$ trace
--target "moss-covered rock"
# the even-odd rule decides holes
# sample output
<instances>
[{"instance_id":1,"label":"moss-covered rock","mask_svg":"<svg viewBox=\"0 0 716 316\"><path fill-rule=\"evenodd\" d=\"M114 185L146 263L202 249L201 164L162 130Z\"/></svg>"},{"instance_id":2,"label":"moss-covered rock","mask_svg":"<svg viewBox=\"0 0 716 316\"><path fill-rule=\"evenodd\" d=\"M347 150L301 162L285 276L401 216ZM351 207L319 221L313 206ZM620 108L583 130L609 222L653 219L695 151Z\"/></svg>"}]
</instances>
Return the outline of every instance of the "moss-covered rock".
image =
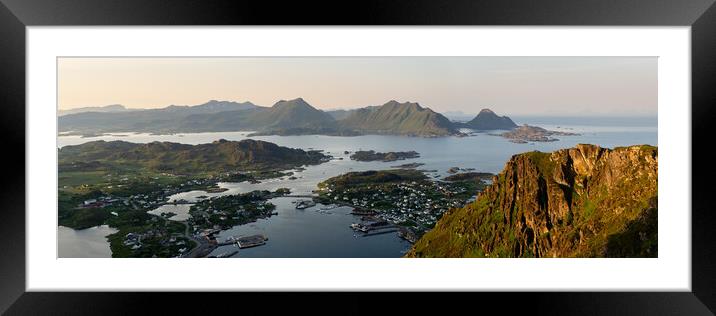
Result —
<instances>
[{"instance_id":1,"label":"moss-covered rock","mask_svg":"<svg viewBox=\"0 0 716 316\"><path fill-rule=\"evenodd\" d=\"M463 208L451 210L444 215L435 228L423 236L405 256L412 257L653 257L657 256L657 199L658 151L656 147L644 145L607 149L592 145L582 145L549 153L531 152L513 156L500 174L493 178L493 184L480 194L475 202Z\"/></svg>"}]
</instances>

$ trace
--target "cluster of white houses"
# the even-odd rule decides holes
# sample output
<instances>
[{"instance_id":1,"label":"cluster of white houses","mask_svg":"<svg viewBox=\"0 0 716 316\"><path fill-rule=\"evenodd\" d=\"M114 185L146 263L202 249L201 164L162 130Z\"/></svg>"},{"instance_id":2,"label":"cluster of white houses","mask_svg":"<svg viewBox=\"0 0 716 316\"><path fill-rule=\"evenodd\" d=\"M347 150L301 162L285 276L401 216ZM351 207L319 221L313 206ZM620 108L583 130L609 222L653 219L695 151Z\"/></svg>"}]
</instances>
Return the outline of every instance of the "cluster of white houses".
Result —
<instances>
[{"instance_id":1,"label":"cluster of white houses","mask_svg":"<svg viewBox=\"0 0 716 316\"><path fill-rule=\"evenodd\" d=\"M124 236L123 244L134 251L141 249L144 245L142 240L155 240L160 239L159 244L163 247L167 247L176 246L173 248L178 248L177 255L180 255L186 252L188 248L187 242L182 237L182 233L175 233L169 234L166 230L151 229L141 233L136 233L132 232L128 233Z\"/></svg>"},{"instance_id":2,"label":"cluster of white houses","mask_svg":"<svg viewBox=\"0 0 716 316\"><path fill-rule=\"evenodd\" d=\"M418 229L432 227L442 214L450 208L460 207L475 197L466 200L454 198L456 195L465 193L465 187L440 182L424 181L418 182L417 181L398 183L386 183L378 185L369 185L356 187L336 188L332 183L318 189L318 193L337 203L349 204L355 207L368 208L379 210L380 217L393 223L412 222L418 224Z\"/></svg>"}]
</instances>

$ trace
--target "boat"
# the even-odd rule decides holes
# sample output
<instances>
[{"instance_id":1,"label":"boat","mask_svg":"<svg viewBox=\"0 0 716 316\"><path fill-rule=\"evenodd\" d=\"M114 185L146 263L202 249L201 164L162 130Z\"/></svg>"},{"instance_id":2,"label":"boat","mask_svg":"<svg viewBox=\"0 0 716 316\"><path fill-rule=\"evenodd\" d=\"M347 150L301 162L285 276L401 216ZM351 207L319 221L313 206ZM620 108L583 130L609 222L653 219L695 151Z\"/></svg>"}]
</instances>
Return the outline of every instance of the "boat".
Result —
<instances>
[{"instance_id":1,"label":"boat","mask_svg":"<svg viewBox=\"0 0 716 316\"><path fill-rule=\"evenodd\" d=\"M296 209L304 209L315 206L316 204L314 201L310 200L300 200L296 205Z\"/></svg>"},{"instance_id":2,"label":"boat","mask_svg":"<svg viewBox=\"0 0 716 316\"><path fill-rule=\"evenodd\" d=\"M354 223L350 225L350 229L351 228L356 231L367 232L372 228L361 223Z\"/></svg>"}]
</instances>

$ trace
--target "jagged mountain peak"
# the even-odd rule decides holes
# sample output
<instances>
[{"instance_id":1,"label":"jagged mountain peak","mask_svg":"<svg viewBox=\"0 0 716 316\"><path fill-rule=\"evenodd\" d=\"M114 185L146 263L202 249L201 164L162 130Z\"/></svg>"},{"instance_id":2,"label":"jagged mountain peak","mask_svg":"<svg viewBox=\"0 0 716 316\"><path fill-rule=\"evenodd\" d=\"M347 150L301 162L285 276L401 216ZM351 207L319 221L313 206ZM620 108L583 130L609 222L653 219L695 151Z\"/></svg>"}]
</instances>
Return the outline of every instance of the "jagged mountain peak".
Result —
<instances>
[{"instance_id":1,"label":"jagged mountain peak","mask_svg":"<svg viewBox=\"0 0 716 316\"><path fill-rule=\"evenodd\" d=\"M278 109L283 108L309 108L314 110L318 110L316 108L311 105L302 98L298 98L289 100L280 100L273 105L272 108Z\"/></svg>"}]
</instances>

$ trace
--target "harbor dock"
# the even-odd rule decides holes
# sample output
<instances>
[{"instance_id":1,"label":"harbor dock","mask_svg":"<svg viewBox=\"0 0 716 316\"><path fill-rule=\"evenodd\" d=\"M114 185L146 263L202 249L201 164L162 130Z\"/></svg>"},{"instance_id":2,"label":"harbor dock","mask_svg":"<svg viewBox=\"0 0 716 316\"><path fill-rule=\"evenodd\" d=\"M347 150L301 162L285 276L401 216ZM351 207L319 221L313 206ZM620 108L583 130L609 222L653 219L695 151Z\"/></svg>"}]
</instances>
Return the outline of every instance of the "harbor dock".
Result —
<instances>
[{"instance_id":1,"label":"harbor dock","mask_svg":"<svg viewBox=\"0 0 716 316\"><path fill-rule=\"evenodd\" d=\"M380 229L374 230L363 234L362 237L365 237L378 235L390 233L398 232L398 229L396 228L390 227L392 228Z\"/></svg>"},{"instance_id":2,"label":"harbor dock","mask_svg":"<svg viewBox=\"0 0 716 316\"><path fill-rule=\"evenodd\" d=\"M268 239L265 235L259 234L255 235L240 237L232 236L228 238L226 242L219 244L220 245L225 245L236 244L240 249L254 247L264 245Z\"/></svg>"},{"instance_id":3,"label":"harbor dock","mask_svg":"<svg viewBox=\"0 0 716 316\"><path fill-rule=\"evenodd\" d=\"M351 214L356 215L376 215L377 213L376 211L368 209L354 208L351 212Z\"/></svg>"},{"instance_id":4,"label":"harbor dock","mask_svg":"<svg viewBox=\"0 0 716 316\"><path fill-rule=\"evenodd\" d=\"M253 235L251 236L243 237L236 239L236 242L240 249L258 246L264 245L268 239L266 236L262 235Z\"/></svg>"}]
</instances>

